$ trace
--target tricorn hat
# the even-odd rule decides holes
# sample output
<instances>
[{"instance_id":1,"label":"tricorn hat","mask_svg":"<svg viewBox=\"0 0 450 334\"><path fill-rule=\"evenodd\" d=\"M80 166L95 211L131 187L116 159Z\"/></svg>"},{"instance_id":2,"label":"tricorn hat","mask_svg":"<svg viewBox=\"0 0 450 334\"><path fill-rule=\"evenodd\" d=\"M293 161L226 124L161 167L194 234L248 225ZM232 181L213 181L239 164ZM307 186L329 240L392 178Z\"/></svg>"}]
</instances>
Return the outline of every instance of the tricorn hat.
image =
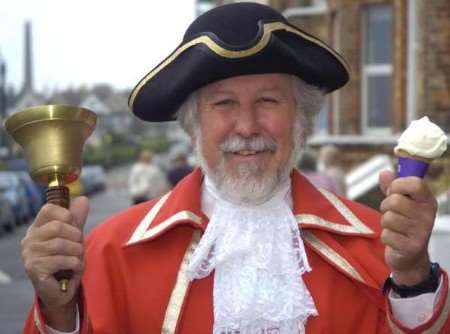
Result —
<instances>
[{"instance_id":1,"label":"tricorn hat","mask_svg":"<svg viewBox=\"0 0 450 334\"><path fill-rule=\"evenodd\" d=\"M217 7L203 14L193 21L185 33L182 43L164 60L147 74L136 86L131 93L129 100L129 107L136 116L150 122L172 121L178 108L192 92L210 83L239 75L271 73L284 73L296 75L304 81L325 91L330 92L345 85L349 79L350 69L344 59L335 51L319 39L308 34L291 24L278 12L271 7L255 3L235 3Z\"/></svg>"}]
</instances>

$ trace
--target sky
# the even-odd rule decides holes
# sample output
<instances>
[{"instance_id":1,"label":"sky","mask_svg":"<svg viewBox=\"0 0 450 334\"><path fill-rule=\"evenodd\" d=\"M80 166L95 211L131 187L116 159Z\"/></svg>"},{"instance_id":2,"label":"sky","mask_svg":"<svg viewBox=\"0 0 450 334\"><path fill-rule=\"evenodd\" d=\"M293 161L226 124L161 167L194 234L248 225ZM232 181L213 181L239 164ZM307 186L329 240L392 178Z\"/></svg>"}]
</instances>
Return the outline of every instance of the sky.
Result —
<instances>
[{"instance_id":1,"label":"sky","mask_svg":"<svg viewBox=\"0 0 450 334\"><path fill-rule=\"evenodd\" d=\"M28 20L32 23L33 37L34 81L35 89L42 92L84 85L91 86L96 83L108 83L118 89L131 88L148 72L168 55L181 41L185 30L195 16L195 0L78 0L74 1L60 0L0 0L0 56L6 60L7 68L7 82L19 90L23 81L23 55L24 23Z\"/></svg>"}]
</instances>

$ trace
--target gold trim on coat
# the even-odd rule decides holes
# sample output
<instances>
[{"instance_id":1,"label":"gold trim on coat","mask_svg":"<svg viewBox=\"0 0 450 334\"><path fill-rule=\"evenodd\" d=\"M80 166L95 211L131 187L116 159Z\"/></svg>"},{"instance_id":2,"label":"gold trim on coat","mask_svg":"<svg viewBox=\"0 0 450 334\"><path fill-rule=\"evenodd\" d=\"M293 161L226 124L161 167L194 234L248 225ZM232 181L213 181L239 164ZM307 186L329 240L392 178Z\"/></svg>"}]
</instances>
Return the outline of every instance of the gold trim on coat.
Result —
<instances>
[{"instance_id":1,"label":"gold trim on coat","mask_svg":"<svg viewBox=\"0 0 450 334\"><path fill-rule=\"evenodd\" d=\"M324 189L320 188L318 189L321 193L336 209L353 227L355 232L368 235L373 234L375 232L365 224L357 217L353 213L339 198L332 193ZM324 220L318 217L321 221L317 220L313 221L312 224L316 223L321 226L325 226L331 229L335 229L336 231L341 232L336 225L342 226L339 224L331 223Z\"/></svg>"},{"instance_id":2,"label":"gold trim on coat","mask_svg":"<svg viewBox=\"0 0 450 334\"><path fill-rule=\"evenodd\" d=\"M38 330L40 334L44 334L46 333L43 328L40 319L38 311L36 306L34 306L33 315L35 325Z\"/></svg>"},{"instance_id":3,"label":"gold trim on coat","mask_svg":"<svg viewBox=\"0 0 450 334\"><path fill-rule=\"evenodd\" d=\"M365 284L367 284L362 277L358 272L348 261L329 246L324 242L317 237L310 231L306 230L302 230L301 233L303 240L316 250L322 255L333 263L339 268L355 279Z\"/></svg>"},{"instance_id":4,"label":"gold trim on coat","mask_svg":"<svg viewBox=\"0 0 450 334\"><path fill-rule=\"evenodd\" d=\"M163 322L161 333L164 334L174 334L176 330L180 315L182 306L187 293L190 282L186 276L186 271L195 250L201 238L201 232L197 229L193 234L192 239L185 253L179 270L177 276L176 282L171 294Z\"/></svg>"},{"instance_id":5,"label":"gold trim on coat","mask_svg":"<svg viewBox=\"0 0 450 334\"><path fill-rule=\"evenodd\" d=\"M142 236L140 240L151 238L162 231L179 221L184 220L189 220L193 222L198 225L202 224L201 223L201 218L192 212L187 210L185 211L181 211L173 215L156 226L151 228L145 232Z\"/></svg>"},{"instance_id":6,"label":"gold trim on coat","mask_svg":"<svg viewBox=\"0 0 450 334\"><path fill-rule=\"evenodd\" d=\"M143 237L154 219L163 205L164 205L171 193L169 192L159 199L159 200L150 210L139 224L126 244L127 245L133 244L140 241Z\"/></svg>"},{"instance_id":7,"label":"gold trim on coat","mask_svg":"<svg viewBox=\"0 0 450 334\"><path fill-rule=\"evenodd\" d=\"M341 233L355 234L359 234L364 233L352 225L347 225L335 223L327 220L315 215L309 214L300 214L295 216L298 223L301 224L305 224L319 226L324 227L330 230Z\"/></svg>"},{"instance_id":8,"label":"gold trim on coat","mask_svg":"<svg viewBox=\"0 0 450 334\"><path fill-rule=\"evenodd\" d=\"M422 334L437 334L444 325L450 313L450 294L448 290L447 291L447 296L445 304L443 308L439 317L438 318L430 328L419 333ZM405 334L407 333L403 331L398 327L396 325L392 320L389 313L388 313L387 317L389 325L393 333L394 334Z\"/></svg>"},{"instance_id":9,"label":"gold trim on coat","mask_svg":"<svg viewBox=\"0 0 450 334\"><path fill-rule=\"evenodd\" d=\"M218 44L207 35L200 36L181 46L177 49L158 66L148 73L138 84L131 93L129 104L130 109L132 109L136 96L143 86L165 67L171 63L182 53L189 48L198 44L203 44L218 55L225 58L244 58L255 54L262 50L269 42L272 32L280 30L284 30L300 36L305 39L325 49L335 56L350 75L351 71L350 67L342 57L335 51L323 42L296 29L282 22L272 22L264 24L263 29L263 33L259 41L253 46L247 49L235 51L224 48Z\"/></svg>"},{"instance_id":10,"label":"gold trim on coat","mask_svg":"<svg viewBox=\"0 0 450 334\"><path fill-rule=\"evenodd\" d=\"M445 304L442 311L440 315L436 321L431 328L423 332L425 334L431 334L438 333L439 331L444 325L450 313L450 293L448 289L447 290L447 296Z\"/></svg>"}]
</instances>

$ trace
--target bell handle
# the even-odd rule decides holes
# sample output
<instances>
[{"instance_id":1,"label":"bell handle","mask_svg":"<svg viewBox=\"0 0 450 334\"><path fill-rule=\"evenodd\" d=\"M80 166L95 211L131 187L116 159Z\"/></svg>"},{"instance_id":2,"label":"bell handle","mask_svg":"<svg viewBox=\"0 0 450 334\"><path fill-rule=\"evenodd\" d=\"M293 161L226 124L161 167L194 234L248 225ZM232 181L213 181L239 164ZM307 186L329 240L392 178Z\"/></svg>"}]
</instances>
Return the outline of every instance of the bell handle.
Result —
<instances>
[{"instance_id":1,"label":"bell handle","mask_svg":"<svg viewBox=\"0 0 450 334\"><path fill-rule=\"evenodd\" d=\"M59 182L55 183L58 185L51 185L56 182L50 182L50 186L48 188L46 192L46 202L66 208L69 208L70 202L70 198L69 191L68 187ZM67 292L70 278L73 276L73 272L70 270L60 270L54 274L55 279L58 281L61 292ZM54 179L59 179L58 177Z\"/></svg>"}]
</instances>

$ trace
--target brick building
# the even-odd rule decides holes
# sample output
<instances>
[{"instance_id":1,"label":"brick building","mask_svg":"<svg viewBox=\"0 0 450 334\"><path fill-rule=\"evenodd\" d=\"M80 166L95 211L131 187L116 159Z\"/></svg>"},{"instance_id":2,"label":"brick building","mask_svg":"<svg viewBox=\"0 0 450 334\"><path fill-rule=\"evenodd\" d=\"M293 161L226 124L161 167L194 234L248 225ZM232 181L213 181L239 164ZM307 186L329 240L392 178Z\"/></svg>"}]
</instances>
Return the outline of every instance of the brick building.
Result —
<instances>
[{"instance_id":1,"label":"brick building","mask_svg":"<svg viewBox=\"0 0 450 334\"><path fill-rule=\"evenodd\" d=\"M383 151L390 154L400 132L413 120L427 115L447 131L450 132L450 2L446 0L273 0L267 2L285 14L290 22L322 38L341 53L348 61L352 69L352 79L344 88L330 96L326 107L316 123L316 131L310 142L312 146L333 143L345 148L348 163L351 164L364 159L375 152Z\"/></svg>"}]
</instances>

